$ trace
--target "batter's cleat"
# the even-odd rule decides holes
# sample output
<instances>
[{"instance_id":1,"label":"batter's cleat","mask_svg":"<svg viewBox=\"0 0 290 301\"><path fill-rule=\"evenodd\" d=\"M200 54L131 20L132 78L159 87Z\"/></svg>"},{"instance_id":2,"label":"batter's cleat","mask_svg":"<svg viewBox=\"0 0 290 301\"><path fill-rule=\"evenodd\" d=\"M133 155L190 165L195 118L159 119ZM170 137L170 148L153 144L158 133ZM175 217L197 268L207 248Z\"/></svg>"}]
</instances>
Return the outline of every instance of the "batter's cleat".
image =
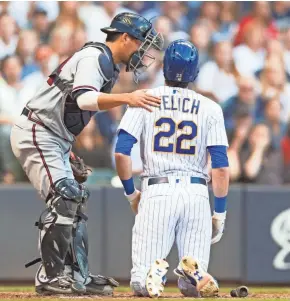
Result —
<instances>
[{"instance_id":1,"label":"batter's cleat","mask_svg":"<svg viewBox=\"0 0 290 301\"><path fill-rule=\"evenodd\" d=\"M211 275L204 271L202 269L196 260L189 256L184 256L179 263L178 268L173 271L179 277L183 277L189 280L192 285L196 286L197 291L200 293L201 297L218 297L219 288L217 283L215 279Z\"/></svg>"},{"instance_id":2,"label":"batter's cleat","mask_svg":"<svg viewBox=\"0 0 290 301\"><path fill-rule=\"evenodd\" d=\"M70 277L66 275L62 275L55 278L47 282L36 285L35 289L37 294L44 295L66 294L74 295L77 294L81 295L86 293L86 289L85 285L75 281Z\"/></svg>"},{"instance_id":3,"label":"batter's cleat","mask_svg":"<svg viewBox=\"0 0 290 301\"><path fill-rule=\"evenodd\" d=\"M85 285L86 287L86 294L89 295L109 296L113 296L114 287L118 287L119 283L115 280L113 278L101 276L102 275L90 275L89 277L91 278L91 282Z\"/></svg>"},{"instance_id":4,"label":"batter's cleat","mask_svg":"<svg viewBox=\"0 0 290 301\"><path fill-rule=\"evenodd\" d=\"M146 288L148 293L150 297L154 298L158 298L163 293L165 284L166 282L166 278L165 276L168 271L169 267L169 265L165 259L159 259L155 261L151 267L146 279Z\"/></svg>"}]
</instances>

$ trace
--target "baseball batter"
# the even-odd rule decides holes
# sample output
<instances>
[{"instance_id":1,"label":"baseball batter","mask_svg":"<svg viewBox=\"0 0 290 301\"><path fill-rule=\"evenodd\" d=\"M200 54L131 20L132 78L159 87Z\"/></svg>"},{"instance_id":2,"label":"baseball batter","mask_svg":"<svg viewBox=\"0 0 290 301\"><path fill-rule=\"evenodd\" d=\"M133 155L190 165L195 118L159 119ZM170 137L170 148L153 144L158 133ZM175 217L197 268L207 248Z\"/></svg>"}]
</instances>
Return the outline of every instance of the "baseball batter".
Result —
<instances>
[{"instance_id":1,"label":"baseball batter","mask_svg":"<svg viewBox=\"0 0 290 301\"><path fill-rule=\"evenodd\" d=\"M221 107L211 100L187 88L188 84L194 81L198 73L198 52L194 45L184 40L177 40L168 46L164 58L164 69L165 85L150 91L153 95L161 97L161 108L154 108L152 112L147 112L141 108L128 108L119 126L118 139L115 152L117 170L132 208L136 214L132 240L132 256L131 287L136 295L158 297L163 291L168 264L165 259L168 255L175 240L178 248L180 263L175 271L179 278L178 285L183 294L190 296L216 296L218 292L217 282L207 272L210 254L210 245L219 241L222 236L226 214L226 200L229 182L228 161L226 151L228 144ZM133 144L140 140L141 156L143 163L142 186L141 193L135 189L132 178L130 152ZM215 200L215 209L211 218L207 183L210 179L208 172L208 153L211 157L213 185Z\"/></svg>"},{"instance_id":2,"label":"baseball batter","mask_svg":"<svg viewBox=\"0 0 290 301\"><path fill-rule=\"evenodd\" d=\"M88 265L88 243L85 208L89 193L87 188L78 182L74 178L70 162L70 153L73 142L97 111L109 109L124 104L131 106L139 106L152 111L151 106L159 106L160 101L158 97L148 95L144 91L122 94L109 94L118 77L119 69L118 64L126 64L126 71L133 71L136 80L142 71L146 69L144 58L155 60L147 51L152 47L160 50L163 42L162 38L154 29L151 23L140 15L129 13L123 13L116 16L112 21L111 26L101 30L107 34L106 44L89 42L81 49L61 64L49 77L47 81L33 98L28 102L11 133L11 142L13 151L33 185L45 200L47 207L39 219L38 226L40 230L39 245L41 256L41 264L35 279L37 292L41 294L85 293L92 294L110 295L118 284L114 279L91 275Z\"/></svg>"}]
</instances>

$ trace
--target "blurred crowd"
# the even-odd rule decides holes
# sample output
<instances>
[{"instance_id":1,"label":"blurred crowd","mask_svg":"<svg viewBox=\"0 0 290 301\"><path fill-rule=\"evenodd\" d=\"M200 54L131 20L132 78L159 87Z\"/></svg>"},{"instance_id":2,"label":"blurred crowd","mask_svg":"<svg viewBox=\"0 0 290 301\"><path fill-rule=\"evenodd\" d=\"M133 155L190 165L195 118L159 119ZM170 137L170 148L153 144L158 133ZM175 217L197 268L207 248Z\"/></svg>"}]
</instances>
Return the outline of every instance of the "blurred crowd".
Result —
<instances>
[{"instance_id":1,"label":"blurred crowd","mask_svg":"<svg viewBox=\"0 0 290 301\"><path fill-rule=\"evenodd\" d=\"M12 153L9 140L10 131L15 117L19 115L24 105L58 64L80 48L88 41L104 41L106 35L100 31L101 27L108 26L115 15L124 11L138 12L148 19L152 18L158 31L163 34L166 47L171 41L181 38L188 39L196 45L200 54L200 70L198 78L191 88L219 103L224 111L225 123L230 145L228 153L229 157L232 182L268 184L286 184L290 182L290 2L233 2L229 1L215 2L190 1L186 2L171 1L165 2L142 1L122 2L78 2L68 1L60 2L17 1L13 2L0 2L0 128L1 149L0 164L1 182L8 183L27 180ZM86 163L93 168L92 177L102 170L100 178L110 177L114 172L114 163L112 157L117 126L124 112L124 108L119 108L97 114L77 140L74 150L85 159ZM152 88L163 84L162 61L163 53L156 53L156 62L141 79L137 87L133 81L131 74L122 69L120 78L114 89L115 93L132 91L138 88ZM136 175L142 168L137 144L133 152L133 165Z\"/></svg>"}]
</instances>

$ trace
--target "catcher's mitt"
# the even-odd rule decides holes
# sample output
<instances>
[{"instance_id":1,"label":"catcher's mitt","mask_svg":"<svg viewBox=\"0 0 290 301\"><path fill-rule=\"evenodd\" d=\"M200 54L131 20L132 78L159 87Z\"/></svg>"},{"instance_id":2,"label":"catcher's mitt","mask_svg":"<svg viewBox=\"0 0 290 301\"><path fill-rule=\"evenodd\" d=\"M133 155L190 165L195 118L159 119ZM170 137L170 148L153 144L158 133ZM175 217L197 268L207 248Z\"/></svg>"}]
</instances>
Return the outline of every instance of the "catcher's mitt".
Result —
<instances>
[{"instance_id":1,"label":"catcher's mitt","mask_svg":"<svg viewBox=\"0 0 290 301\"><path fill-rule=\"evenodd\" d=\"M88 177L88 171L90 171L90 170L85 164L82 158L81 158L77 156L72 152L70 154L70 162L73 173L75 179L78 183L82 183L86 181Z\"/></svg>"}]
</instances>

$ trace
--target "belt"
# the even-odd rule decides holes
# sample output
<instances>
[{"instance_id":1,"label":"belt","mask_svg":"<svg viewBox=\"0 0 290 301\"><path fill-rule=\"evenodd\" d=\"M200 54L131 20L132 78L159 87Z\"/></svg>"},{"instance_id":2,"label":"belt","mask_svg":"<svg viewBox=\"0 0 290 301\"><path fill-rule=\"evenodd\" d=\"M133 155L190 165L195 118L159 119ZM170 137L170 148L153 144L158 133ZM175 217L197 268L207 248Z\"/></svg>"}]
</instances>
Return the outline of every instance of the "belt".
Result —
<instances>
[{"instance_id":1,"label":"belt","mask_svg":"<svg viewBox=\"0 0 290 301\"><path fill-rule=\"evenodd\" d=\"M24 116L29 117L32 112L33 111L31 111L27 108L25 106L21 114L22 115L26 115Z\"/></svg>"},{"instance_id":2,"label":"belt","mask_svg":"<svg viewBox=\"0 0 290 301\"><path fill-rule=\"evenodd\" d=\"M21 114L22 115L26 116L28 119L29 120L36 123L37 124L42 126L47 129L49 129L46 125L39 120L35 118L32 117L33 111L32 111L27 108L25 106Z\"/></svg>"},{"instance_id":3,"label":"belt","mask_svg":"<svg viewBox=\"0 0 290 301\"><path fill-rule=\"evenodd\" d=\"M152 185L165 183L169 183L169 181L168 177L158 177L156 178L150 178L148 181L148 186ZM190 177L190 183L193 184L201 184L207 186L207 183L205 179L197 177ZM179 183L179 179L177 177L176 182L177 183Z\"/></svg>"}]
</instances>

